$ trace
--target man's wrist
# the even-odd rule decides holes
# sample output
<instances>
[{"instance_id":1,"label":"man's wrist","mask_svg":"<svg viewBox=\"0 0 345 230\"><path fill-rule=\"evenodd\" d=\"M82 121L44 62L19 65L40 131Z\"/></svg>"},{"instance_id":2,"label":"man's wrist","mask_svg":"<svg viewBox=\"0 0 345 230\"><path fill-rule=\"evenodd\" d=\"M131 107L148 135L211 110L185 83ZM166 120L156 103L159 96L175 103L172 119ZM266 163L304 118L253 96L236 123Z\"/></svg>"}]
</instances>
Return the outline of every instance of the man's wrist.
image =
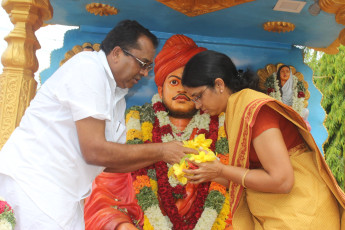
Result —
<instances>
[{"instance_id":1,"label":"man's wrist","mask_svg":"<svg viewBox=\"0 0 345 230\"><path fill-rule=\"evenodd\" d=\"M163 143L159 143L158 145L157 143L157 150L159 161L165 161L164 145Z\"/></svg>"}]
</instances>

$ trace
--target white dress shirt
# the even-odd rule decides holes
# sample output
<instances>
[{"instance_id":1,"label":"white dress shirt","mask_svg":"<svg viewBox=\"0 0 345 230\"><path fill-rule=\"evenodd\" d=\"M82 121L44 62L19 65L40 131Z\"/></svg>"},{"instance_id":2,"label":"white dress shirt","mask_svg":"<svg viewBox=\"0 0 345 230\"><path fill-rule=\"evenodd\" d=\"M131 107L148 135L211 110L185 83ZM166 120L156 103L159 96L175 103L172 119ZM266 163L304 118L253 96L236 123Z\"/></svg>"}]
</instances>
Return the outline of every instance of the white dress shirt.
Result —
<instances>
[{"instance_id":1,"label":"white dress shirt","mask_svg":"<svg viewBox=\"0 0 345 230\"><path fill-rule=\"evenodd\" d=\"M13 178L41 210L51 217L65 229L69 229L70 222L77 211L83 218L83 206L79 201L90 194L92 181L105 168L85 163L80 149L75 121L90 117L106 121L105 137L108 141L125 143L125 123L124 116L126 105L124 97L129 90L117 87L104 52L98 52L81 52L62 65L42 86L26 111L20 123L0 152L0 172Z\"/></svg>"}]
</instances>

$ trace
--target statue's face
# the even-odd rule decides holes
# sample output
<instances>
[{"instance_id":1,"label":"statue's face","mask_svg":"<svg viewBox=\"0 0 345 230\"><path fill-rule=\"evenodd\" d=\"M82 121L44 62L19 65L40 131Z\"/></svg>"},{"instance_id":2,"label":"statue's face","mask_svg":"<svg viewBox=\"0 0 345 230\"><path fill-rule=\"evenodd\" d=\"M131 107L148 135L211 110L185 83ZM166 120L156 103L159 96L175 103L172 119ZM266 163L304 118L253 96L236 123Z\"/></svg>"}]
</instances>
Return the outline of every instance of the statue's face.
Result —
<instances>
[{"instance_id":1,"label":"statue's face","mask_svg":"<svg viewBox=\"0 0 345 230\"><path fill-rule=\"evenodd\" d=\"M290 69L287 67L283 67L280 71L280 76L282 87L289 78L290 76Z\"/></svg>"},{"instance_id":2,"label":"statue's face","mask_svg":"<svg viewBox=\"0 0 345 230\"><path fill-rule=\"evenodd\" d=\"M170 116L184 118L188 118L193 116L196 112L195 104L191 100L187 95L181 83L182 75L184 67L180 67L182 68L177 69L169 74L165 80L163 86L158 86L158 91L163 103L168 110Z\"/></svg>"}]
</instances>

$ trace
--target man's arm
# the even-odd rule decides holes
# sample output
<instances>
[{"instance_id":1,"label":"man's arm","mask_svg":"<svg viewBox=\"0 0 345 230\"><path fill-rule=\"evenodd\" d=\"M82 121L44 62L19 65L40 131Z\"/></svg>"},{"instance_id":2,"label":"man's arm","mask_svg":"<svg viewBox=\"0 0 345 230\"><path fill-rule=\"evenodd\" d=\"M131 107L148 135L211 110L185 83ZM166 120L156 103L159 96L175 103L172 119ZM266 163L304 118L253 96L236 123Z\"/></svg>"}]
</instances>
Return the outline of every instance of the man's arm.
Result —
<instances>
[{"instance_id":1,"label":"man's arm","mask_svg":"<svg viewBox=\"0 0 345 230\"><path fill-rule=\"evenodd\" d=\"M187 153L196 152L196 151L182 146L182 143L176 141L167 143L138 144L134 145L122 144L106 141L105 136L105 121L89 117L84 119L76 121L76 124L81 151L85 160L89 164L98 165L110 168L112 172L130 172L147 166L159 161L164 161L171 164L178 163L183 156Z\"/></svg>"}]
</instances>

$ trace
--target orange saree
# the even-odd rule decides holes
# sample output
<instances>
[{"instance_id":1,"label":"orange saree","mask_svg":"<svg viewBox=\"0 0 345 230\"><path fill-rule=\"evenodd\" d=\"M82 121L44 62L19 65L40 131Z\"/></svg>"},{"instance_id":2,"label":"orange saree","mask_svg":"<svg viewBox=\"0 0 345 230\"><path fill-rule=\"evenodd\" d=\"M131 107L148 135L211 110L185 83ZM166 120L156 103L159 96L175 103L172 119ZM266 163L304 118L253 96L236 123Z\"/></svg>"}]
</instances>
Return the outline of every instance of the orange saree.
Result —
<instances>
[{"instance_id":1,"label":"orange saree","mask_svg":"<svg viewBox=\"0 0 345 230\"><path fill-rule=\"evenodd\" d=\"M306 143L289 150L290 160L294 169L295 179L294 187L289 194L278 194L257 192L250 189L244 189L241 185L231 182L229 186L231 211L233 214L233 229L256 229L327 229L345 229L345 217L344 213L345 201L345 196L343 192L337 184L331 172L319 150L303 119L290 107L264 94L249 89L245 89L230 96L227 107L226 116L226 127L229 134L229 164L238 167L249 168L249 157L252 135L252 128L255 123L256 116L264 104L283 116L295 125Z\"/></svg>"}]
</instances>

